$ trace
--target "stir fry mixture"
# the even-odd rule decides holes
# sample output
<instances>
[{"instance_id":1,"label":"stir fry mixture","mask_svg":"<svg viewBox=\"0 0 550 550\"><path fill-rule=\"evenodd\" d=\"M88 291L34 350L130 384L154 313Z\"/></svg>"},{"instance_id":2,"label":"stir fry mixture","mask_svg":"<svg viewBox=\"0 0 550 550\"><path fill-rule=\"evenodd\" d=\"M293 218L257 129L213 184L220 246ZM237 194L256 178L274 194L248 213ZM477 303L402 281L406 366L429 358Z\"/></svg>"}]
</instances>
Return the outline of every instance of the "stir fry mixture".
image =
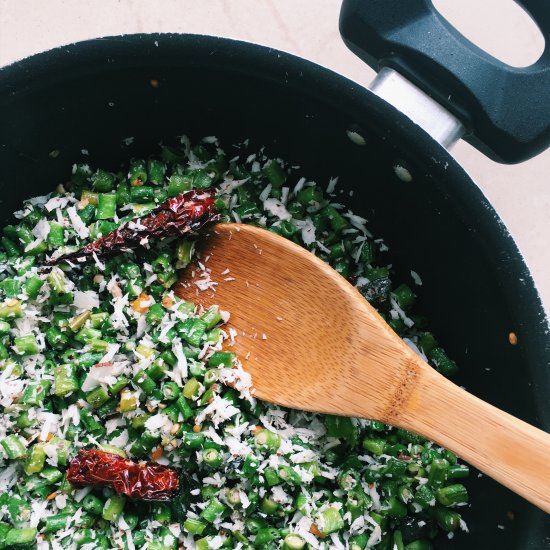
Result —
<instances>
[{"instance_id":1,"label":"stir fry mixture","mask_svg":"<svg viewBox=\"0 0 550 550\"><path fill-rule=\"evenodd\" d=\"M69 179L53 193L28 200L1 234L0 266L0 548L202 550L223 548L300 550L304 548L428 550L443 536L467 529L459 511L469 498L462 481L470 471L450 452L414 434L375 422L286 410L253 399L252 382L231 348L237 333L224 327L231 313L181 300L174 291L178 270L192 261L197 228L218 219L257 224L294 241L321 257L352 282L408 344L445 375L452 375L457 368L413 309L419 276L412 271L411 286L391 282L391 269L384 266L384 242L372 238L363 219L335 200L341 196L335 178L321 186L305 179L280 159L268 159L262 152L248 156L244 144L230 160L211 137L192 147L185 136L178 147L162 147L160 159L133 160L128 169L117 174L76 164Z\"/></svg>"}]
</instances>

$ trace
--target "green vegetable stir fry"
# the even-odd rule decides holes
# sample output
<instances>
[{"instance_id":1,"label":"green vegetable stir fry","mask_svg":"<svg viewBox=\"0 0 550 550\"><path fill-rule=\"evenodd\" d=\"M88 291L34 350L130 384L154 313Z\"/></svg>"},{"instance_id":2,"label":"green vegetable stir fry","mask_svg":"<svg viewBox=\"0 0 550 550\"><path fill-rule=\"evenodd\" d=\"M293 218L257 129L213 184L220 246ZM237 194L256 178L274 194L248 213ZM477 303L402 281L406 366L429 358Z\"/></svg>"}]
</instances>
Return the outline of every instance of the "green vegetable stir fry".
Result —
<instances>
[{"instance_id":1,"label":"green vegetable stir fry","mask_svg":"<svg viewBox=\"0 0 550 550\"><path fill-rule=\"evenodd\" d=\"M459 509L469 501L463 482L470 470L450 452L414 434L376 422L291 411L254 400L250 380L231 348L238 334L224 327L231 313L181 300L173 291L179 269L192 262L195 238L145 241L140 249L109 257L45 267L52 255L73 252L131 219L146 214L168 198L193 189L216 188L216 207L224 220L261 225L309 249L351 280L409 345L446 376L458 369L425 326L425 321L413 313L415 294L407 284L394 285L383 261L384 243L371 237L364 220L337 202L336 178L323 187L300 177L280 159L269 159L262 153L229 159L211 137L192 147L184 136L179 147L162 147L161 159L133 160L127 172L117 174L76 164L69 181L49 195L28 200L2 232L0 259L0 502L0 548L74 549L145 548L151 550L240 548L299 550L304 548L429 550L438 536L467 529ZM177 468L188 481L173 501L153 502L129 498L107 487L73 486L65 476L70 462L84 447Z\"/></svg>"}]
</instances>

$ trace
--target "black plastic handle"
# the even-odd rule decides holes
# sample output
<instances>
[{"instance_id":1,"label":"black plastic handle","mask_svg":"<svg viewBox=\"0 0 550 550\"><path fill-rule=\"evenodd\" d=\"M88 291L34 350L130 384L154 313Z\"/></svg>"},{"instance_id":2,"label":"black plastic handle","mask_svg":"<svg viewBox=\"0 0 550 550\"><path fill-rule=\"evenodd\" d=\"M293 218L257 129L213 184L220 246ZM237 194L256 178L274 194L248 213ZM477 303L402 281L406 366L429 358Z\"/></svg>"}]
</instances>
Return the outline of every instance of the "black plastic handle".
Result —
<instances>
[{"instance_id":1,"label":"black plastic handle","mask_svg":"<svg viewBox=\"0 0 550 550\"><path fill-rule=\"evenodd\" d=\"M340 33L349 48L376 70L387 66L395 69L431 96L461 120L467 129L466 139L492 159L507 163L521 162L541 152L550 145L550 0L516 0L532 17L538 25L546 41L544 53L536 63L526 68L516 68L499 61L476 46L459 33L435 8L430 0L343 0L340 16Z\"/></svg>"}]
</instances>

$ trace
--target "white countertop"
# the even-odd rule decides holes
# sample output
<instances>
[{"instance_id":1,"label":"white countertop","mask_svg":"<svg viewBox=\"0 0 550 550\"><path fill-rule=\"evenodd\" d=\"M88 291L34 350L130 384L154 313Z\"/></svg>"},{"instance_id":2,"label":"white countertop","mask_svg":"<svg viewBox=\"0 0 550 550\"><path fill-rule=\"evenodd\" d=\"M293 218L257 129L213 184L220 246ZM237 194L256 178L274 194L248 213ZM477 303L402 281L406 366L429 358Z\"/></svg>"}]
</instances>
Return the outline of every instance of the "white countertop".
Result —
<instances>
[{"instance_id":1,"label":"white countertop","mask_svg":"<svg viewBox=\"0 0 550 550\"><path fill-rule=\"evenodd\" d=\"M338 31L339 0L92 0L0 0L0 66L35 53L76 41L102 36L141 32L188 32L229 37L270 46L296 54L330 68L365 86L371 81L374 73L344 46ZM475 180L493 204L514 237L530 268L544 302L550 310L550 215L550 150L521 165L505 166L494 163L462 141L452 152ZM518 7L510 0L484 0L483 4L476 0L439 0L435 3L458 24L466 35L481 36L479 45L508 62L516 63L529 58L533 61L542 48L543 40L524 17L518 17ZM507 24L507 30L502 30L502 23Z\"/></svg>"}]
</instances>

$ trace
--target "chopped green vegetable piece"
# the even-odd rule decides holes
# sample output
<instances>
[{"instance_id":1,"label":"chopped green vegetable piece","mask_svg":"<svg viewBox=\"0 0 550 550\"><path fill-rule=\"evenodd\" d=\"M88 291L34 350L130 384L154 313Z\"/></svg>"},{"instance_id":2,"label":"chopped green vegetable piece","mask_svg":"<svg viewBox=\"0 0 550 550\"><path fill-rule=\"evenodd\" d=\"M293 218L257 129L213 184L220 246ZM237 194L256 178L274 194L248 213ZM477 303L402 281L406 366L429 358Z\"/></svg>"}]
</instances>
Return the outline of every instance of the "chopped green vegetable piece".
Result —
<instances>
[{"instance_id":1,"label":"chopped green vegetable piece","mask_svg":"<svg viewBox=\"0 0 550 550\"><path fill-rule=\"evenodd\" d=\"M318 514L317 519L316 525L320 532L326 535L344 528L344 521L337 508L328 506L329 507L322 511Z\"/></svg>"},{"instance_id":2,"label":"chopped green vegetable piece","mask_svg":"<svg viewBox=\"0 0 550 550\"><path fill-rule=\"evenodd\" d=\"M122 495L115 494L110 497L105 503L102 513L102 518L107 521L114 522L118 520L123 511L124 507L126 503L126 498Z\"/></svg>"},{"instance_id":3,"label":"chopped green vegetable piece","mask_svg":"<svg viewBox=\"0 0 550 550\"><path fill-rule=\"evenodd\" d=\"M69 364L64 364L54 368L54 394L59 397L65 396L79 389L79 385L74 365Z\"/></svg>"},{"instance_id":4,"label":"chopped green vegetable piece","mask_svg":"<svg viewBox=\"0 0 550 550\"><path fill-rule=\"evenodd\" d=\"M8 458L12 460L24 458L27 454L27 450L24 441L21 437L15 434L11 434L1 440L0 444L4 450Z\"/></svg>"},{"instance_id":5,"label":"chopped green vegetable piece","mask_svg":"<svg viewBox=\"0 0 550 550\"><path fill-rule=\"evenodd\" d=\"M6 548L16 547L23 547L30 544L36 540L37 534L37 528L15 528L9 530L6 536L4 544Z\"/></svg>"}]
</instances>

